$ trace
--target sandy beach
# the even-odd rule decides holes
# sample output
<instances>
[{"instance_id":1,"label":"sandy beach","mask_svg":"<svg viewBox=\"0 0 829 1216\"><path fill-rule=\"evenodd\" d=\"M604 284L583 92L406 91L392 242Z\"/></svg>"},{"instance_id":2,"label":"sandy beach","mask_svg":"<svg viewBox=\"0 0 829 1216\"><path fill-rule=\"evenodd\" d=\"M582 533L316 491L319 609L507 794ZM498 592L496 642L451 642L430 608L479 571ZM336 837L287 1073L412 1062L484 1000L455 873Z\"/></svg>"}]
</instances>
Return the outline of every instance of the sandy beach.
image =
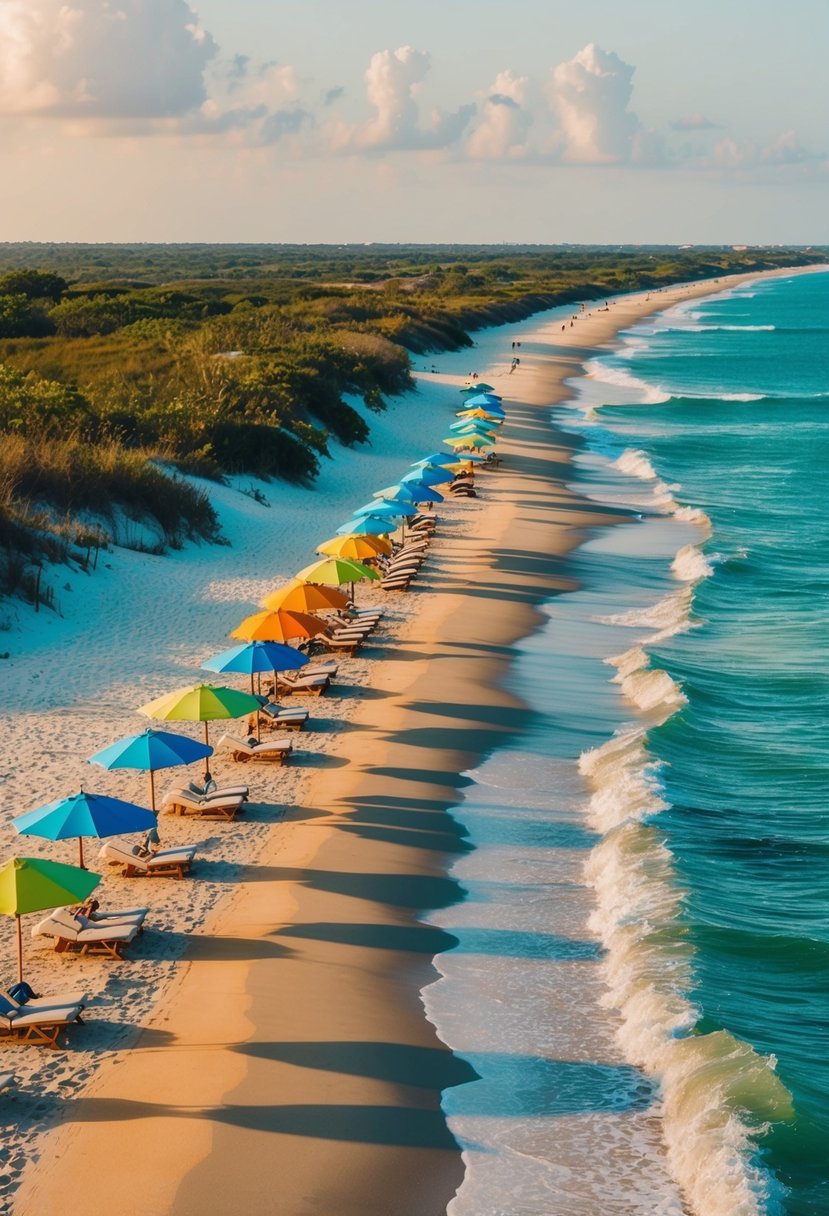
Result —
<instances>
[{"instance_id":1,"label":"sandy beach","mask_svg":"<svg viewBox=\"0 0 829 1216\"><path fill-rule=\"evenodd\" d=\"M295 740L296 763L274 772L236 766L225 756L214 767L217 777L250 780L252 809L232 826L163 819L164 842L198 842L201 857L185 882L104 879L106 904L152 906L146 940L127 964L59 958L27 942L27 971L38 990L89 991L89 1025L73 1029L66 1052L6 1047L3 1063L19 1077L19 1091L3 1105L9 1122L0 1210L20 1216L54 1216L67 1210L67 1194L86 1216L149 1216L278 1211L295 1216L442 1216L462 1180L464 1163L439 1106L442 1090L474 1080L474 1070L444 1047L424 1014L420 990L434 978L433 956L452 945L451 935L421 922L420 913L462 900L464 891L446 874L451 861L468 848L462 826L450 813L470 769L520 726L525 706L504 688L514 643L537 628L540 604L573 586L566 558L589 529L613 523L614 515L577 498L566 486L571 440L552 431L547 414L593 353L642 316L757 276L735 278L620 298L605 311L537 319L480 335L479 350L442 359L453 370L420 376L420 397L432 404L419 418L398 403L353 479L337 467L330 499L315 503L311 536L298 490L273 512L247 495L225 495L225 528L235 548L189 560L114 556L88 606L96 621L95 654L87 657L80 615L39 627L27 616L6 635L11 656L3 699L2 812L5 820L84 780L95 789L140 800L145 786L139 774L90 774L82 758L120 736L143 728L132 707L195 678L200 659L222 648L222 637L257 598L311 559L311 550L392 470L428 451L452 416L462 359L497 386L509 415L497 448L504 464L477 477L478 499L439 504L437 539L410 593L384 597L384 623L357 657L345 660L329 696L309 703L313 721ZM178 562L185 573L169 632L159 591ZM253 527L266 538L234 568L235 549ZM509 342L520 338L521 367L510 375ZM22 847L9 831L7 852L37 852L36 841ZM126 610L124 587L141 599L141 611ZM12 970L10 933L1 944L6 973Z\"/></svg>"}]
</instances>

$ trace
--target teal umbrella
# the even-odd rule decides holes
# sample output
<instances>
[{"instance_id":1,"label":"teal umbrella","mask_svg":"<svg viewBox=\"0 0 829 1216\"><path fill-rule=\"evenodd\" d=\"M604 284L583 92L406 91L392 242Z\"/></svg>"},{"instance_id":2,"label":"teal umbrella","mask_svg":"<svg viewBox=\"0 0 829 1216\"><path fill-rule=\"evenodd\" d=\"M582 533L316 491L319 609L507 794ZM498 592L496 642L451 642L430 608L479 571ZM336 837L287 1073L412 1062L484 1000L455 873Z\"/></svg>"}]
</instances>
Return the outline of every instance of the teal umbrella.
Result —
<instances>
[{"instance_id":1,"label":"teal umbrella","mask_svg":"<svg viewBox=\"0 0 829 1216\"><path fill-rule=\"evenodd\" d=\"M140 734L122 739L90 757L89 762L109 770L120 769L131 769L149 772L151 808L155 812L155 797L154 772L159 769L190 764L213 755L213 748L209 745L175 733L149 728Z\"/></svg>"},{"instance_id":2,"label":"teal umbrella","mask_svg":"<svg viewBox=\"0 0 829 1216\"><path fill-rule=\"evenodd\" d=\"M17 833L36 836L54 841L77 837L79 844L79 864L81 869L85 869L83 850L83 836L97 838L147 830L156 827L156 815L145 808L113 798L82 792L47 804L13 819L12 823Z\"/></svg>"}]
</instances>

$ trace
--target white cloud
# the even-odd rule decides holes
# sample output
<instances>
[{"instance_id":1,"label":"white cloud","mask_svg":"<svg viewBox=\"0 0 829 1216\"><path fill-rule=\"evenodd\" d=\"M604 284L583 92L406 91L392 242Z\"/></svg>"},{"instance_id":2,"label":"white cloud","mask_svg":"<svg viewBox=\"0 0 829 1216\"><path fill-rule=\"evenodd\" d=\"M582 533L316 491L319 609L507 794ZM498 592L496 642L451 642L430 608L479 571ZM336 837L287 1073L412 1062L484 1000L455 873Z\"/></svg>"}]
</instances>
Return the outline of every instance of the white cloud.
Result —
<instances>
[{"instance_id":1,"label":"white cloud","mask_svg":"<svg viewBox=\"0 0 829 1216\"><path fill-rule=\"evenodd\" d=\"M675 131L691 131L712 130L719 129L721 124L716 123L710 120L698 111L670 122L671 129Z\"/></svg>"},{"instance_id":2,"label":"white cloud","mask_svg":"<svg viewBox=\"0 0 829 1216\"><path fill-rule=\"evenodd\" d=\"M182 115L201 105L206 99L204 72L218 48L210 35L199 26L197 15L186 0L0 0L0 113L75 118L128 119L167 118Z\"/></svg>"},{"instance_id":3,"label":"white cloud","mask_svg":"<svg viewBox=\"0 0 829 1216\"><path fill-rule=\"evenodd\" d=\"M467 145L467 154L474 159L493 159L518 158L526 152L526 141L532 122L532 116L527 107L527 77L515 77L512 72L508 70L499 73L485 97L481 121L472 133Z\"/></svg>"},{"instance_id":4,"label":"white cloud","mask_svg":"<svg viewBox=\"0 0 829 1216\"><path fill-rule=\"evenodd\" d=\"M716 144L713 150L714 163L720 167L732 169L747 169L763 167L786 166L800 164L813 159L811 155L803 146L794 130L787 130L767 145L759 144L752 140L738 140L728 136Z\"/></svg>"},{"instance_id":5,"label":"white cloud","mask_svg":"<svg viewBox=\"0 0 829 1216\"><path fill-rule=\"evenodd\" d=\"M641 126L637 117L628 110L635 68L625 63L614 53L605 51L594 44L589 44L568 61L555 68L548 94L560 126L559 152L565 161L583 164L604 164L623 163L630 160L634 151L634 138Z\"/></svg>"},{"instance_id":6,"label":"white cloud","mask_svg":"<svg viewBox=\"0 0 829 1216\"><path fill-rule=\"evenodd\" d=\"M444 148L457 141L474 112L474 106L465 106L452 113L433 110L425 126L421 125L418 97L430 69L430 55L406 45L393 51L388 49L375 53L364 76L367 98L376 111L374 118L357 129L342 128L335 134L334 145L349 146L369 150L403 150Z\"/></svg>"}]
</instances>

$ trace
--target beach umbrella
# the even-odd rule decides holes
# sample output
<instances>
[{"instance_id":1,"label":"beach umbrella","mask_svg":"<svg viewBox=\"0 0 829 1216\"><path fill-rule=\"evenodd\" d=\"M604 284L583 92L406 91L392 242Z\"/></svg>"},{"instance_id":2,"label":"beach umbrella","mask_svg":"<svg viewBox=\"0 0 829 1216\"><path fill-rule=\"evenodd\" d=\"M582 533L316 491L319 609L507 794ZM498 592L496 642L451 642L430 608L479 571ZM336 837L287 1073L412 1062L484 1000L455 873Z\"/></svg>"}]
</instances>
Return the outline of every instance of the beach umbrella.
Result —
<instances>
[{"instance_id":1,"label":"beach umbrella","mask_svg":"<svg viewBox=\"0 0 829 1216\"><path fill-rule=\"evenodd\" d=\"M191 764L198 760L205 759L213 753L212 747L186 736L149 728L140 734L122 739L88 758L88 762L99 765L107 770L122 769L131 769L149 772L151 811L156 811L155 800L154 772L159 769Z\"/></svg>"},{"instance_id":2,"label":"beach umbrella","mask_svg":"<svg viewBox=\"0 0 829 1216\"><path fill-rule=\"evenodd\" d=\"M354 583L363 579L379 581L381 576L377 571L356 560L329 557L313 563L299 572L299 577L310 582L338 586L348 582L351 586L353 598Z\"/></svg>"},{"instance_id":3,"label":"beach umbrella","mask_svg":"<svg viewBox=\"0 0 829 1216\"><path fill-rule=\"evenodd\" d=\"M412 502L396 501L391 501L380 499L374 499L369 503L365 504L354 512L354 518L359 518L363 516L385 516L389 519L400 519L417 514L417 510Z\"/></svg>"},{"instance_id":4,"label":"beach umbrella","mask_svg":"<svg viewBox=\"0 0 829 1216\"><path fill-rule=\"evenodd\" d=\"M382 492L383 501L397 502L399 501L417 503L432 503L444 501L444 496L432 487L422 481L414 480L405 484L401 483Z\"/></svg>"},{"instance_id":5,"label":"beach umbrella","mask_svg":"<svg viewBox=\"0 0 829 1216\"><path fill-rule=\"evenodd\" d=\"M423 481L417 479L413 479L405 483L401 482L376 493L375 497L386 502L414 504L425 502L442 502L444 496Z\"/></svg>"},{"instance_id":6,"label":"beach umbrella","mask_svg":"<svg viewBox=\"0 0 829 1216\"><path fill-rule=\"evenodd\" d=\"M309 659L296 649L283 643L264 641L252 641L233 647L205 661L202 665L204 669L220 673L236 672L250 676L251 695L254 691L254 675L266 671L296 670L307 664Z\"/></svg>"},{"instance_id":7,"label":"beach umbrella","mask_svg":"<svg viewBox=\"0 0 829 1216\"><path fill-rule=\"evenodd\" d=\"M284 587L278 589L270 594L261 601L263 607L270 610L282 609L304 613L327 612L345 609L348 603L347 596L331 587L311 584L297 577Z\"/></svg>"},{"instance_id":8,"label":"beach umbrella","mask_svg":"<svg viewBox=\"0 0 829 1216\"><path fill-rule=\"evenodd\" d=\"M502 398L493 394L482 392L477 395L469 397L465 400L464 408L476 408L480 406L487 409L490 406L501 406Z\"/></svg>"},{"instance_id":9,"label":"beach umbrella","mask_svg":"<svg viewBox=\"0 0 829 1216\"><path fill-rule=\"evenodd\" d=\"M248 617L230 635L242 641L261 641L284 642L299 638L311 638L327 629L327 623L314 615L290 609L281 608L259 612Z\"/></svg>"},{"instance_id":10,"label":"beach umbrella","mask_svg":"<svg viewBox=\"0 0 829 1216\"><path fill-rule=\"evenodd\" d=\"M352 519L337 529L337 534L353 536L360 535L378 535L386 537L395 530L396 524L390 520L386 514L381 515L371 514Z\"/></svg>"},{"instance_id":11,"label":"beach umbrella","mask_svg":"<svg viewBox=\"0 0 829 1216\"><path fill-rule=\"evenodd\" d=\"M169 721L182 721L203 722L205 745L209 745L209 722L213 720L237 719L251 713L258 714L262 702L253 695L226 687L203 684L190 688L178 689L140 708L139 712L151 718Z\"/></svg>"},{"instance_id":12,"label":"beach umbrella","mask_svg":"<svg viewBox=\"0 0 829 1216\"><path fill-rule=\"evenodd\" d=\"M468 395L476 395L494 391L493 386L483 382L478 381L465 386L460 390L461 394Z\"/></svg>"},{"instance_id":13,"label":"beach umbrella","mask_svg":"<svg viewBox=\"0 0 829 1216\"><path fill-rule=\"evenodd\" d=\"M37 858L14 857L0 869L0 913L16 917L17 940L18 982L23 981L21 916L25 914L79 903L86 899L99 884L101 876L77 867Z\"/></svg>"},{"instance_id":14,"label":"beach umbrella","mask_svg":"<svg viewBox=\"0 0 829 1216\"><path fill-rule=\"evenodd\" d=\"M486 437L476 434L471 435L457 436L452 436L442 441L454 449L461 449L466 447L473 448L480 448L493 446L494 440L492 437Z\"/></svg>"},{"instance_id":15,"label":"beach umbrella","mask_svg":"<svg viewBox=\"0 0 829 1216\"><path fill-rule=\"evenodd\" d=\"M51 802L13 819L12 824L19 834L32 835L54 841L77 837L79 846L79 866L84 870L83 837L100 838L124 833L141 831L156 827L156 814L145 808L118 799L82 792Z\"/></svg>"},{"instance_id":16,"label":"beach umbrella","mask_svg":"<svg viewBox=\"0 0 829 1216\"><path fill-rule=\"evenodd\" d=\"M493 423L475 420L460 419L449 426L450 432L462 434L475 433L490 434L494 433L493 428Z\"/></svg>"},{"instance_id":17,"label":"beach umbrella","mask_svg":"<svg viewBox=\"0 0 829 1216\"><path fill-rule=\"evenodd\" d=\"M449 480L445 470L426 465L411 470L401 478L400 485L407 485L411 483L421 483L427 486L434 486L443 484Z\"/></svg>"},{"instance_id":18,"label":"beach umbrella","mask_svg":"<svg viewBox=\"0 0 829 1216\"><path fill-rule=\"evenodd\" d=\"M445 453L435 453L416 463L413 467L427 467L448 468L456 463L456 457L451 454ZM474 461L482 460L484 458L474 455L470 455L467 459Z\"/></svg>"},{"instance_id":19,"label":"beach umbrella","mask_svg":"<svg viewBox=\"0 0 829 1216\"><path fill-rule=\"evenodd\" d=\"M470 420L484 420L497 425L501 425L506 417L504 411L496 409L493 405L486 408L480 407L472 409L457 411L455 416L460 419Z\"/></svg>"},{"instance_id":20,"label":"beach umbrella","mask_svg":"<svg viewBox=\"0 0 829 1216\"><path fill-rule=\"evenodd\" d=\"M329 556L350 558L357 560L370 560L379 555L389 555L392 551L391 541L379 536L369 535L361 536L352 534L340 537L335 537L323 543L315 548L317 553Z\"/></svg>"}]
</instances>

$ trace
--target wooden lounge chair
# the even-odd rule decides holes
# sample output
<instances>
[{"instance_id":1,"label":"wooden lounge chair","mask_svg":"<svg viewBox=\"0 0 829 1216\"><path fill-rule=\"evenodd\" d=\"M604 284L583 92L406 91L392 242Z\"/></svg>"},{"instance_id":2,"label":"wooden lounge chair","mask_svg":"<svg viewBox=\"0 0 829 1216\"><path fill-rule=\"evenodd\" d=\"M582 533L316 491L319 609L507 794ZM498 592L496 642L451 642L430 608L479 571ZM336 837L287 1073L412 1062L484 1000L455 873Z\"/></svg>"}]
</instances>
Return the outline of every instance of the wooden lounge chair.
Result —
<instances>
[{"instance_id":1,"label":"wooden lounge chair","mask_svg":"<svg viewBox=\"0 0 829 1216\"><path fill-rule=\"evenodd\" d=\"M20 1041L30 1041L45 1044L54 1049L58 1048L58 1036L73 1023L82 1022L82 1008L79 1004L27 1010L26 1006L6 1012L0 1012L0 1037L14 1038Z\"/></svg>"},{"instance_id":2,"label":"wooden lounge chair","mask_svg":"<svg viewBox=\"0 0 829 1216\"><path fill-rule=\"evenodd\" d=\"M165 795L164 804L172 813L180 816L189 815L231 821L235 820L237 814L244 810L244 798L241 794L231 795L220 793L198 796L184 789L176 792L172 791Z\"/></svg>"},{"instance_id":3,"label":"wooden lounge chair","mask_svg":"<svg viewBox=\"0 0 829 1216\"><path fill-rule=\"evenodd\" d=\"M331 678L327 673L321 672L317 674L304 675L293 677L285 673L278 673L276 691L282 695L295 695L322 696L330 686Z\"/></svg>"},{"instance_id":4,"label":"wooden lounge chair","mask_svg":"<svg viewBox=\"0 0 829 1216\"><path fill-rule=\"evenodd\" d=\"M50 918L54 927L55 949L58 953L76 952L82 955L91 954L103 955L118 960L122 958L124 950L130 945L141 929L136 925L119 925L115 924L95 926L86 920L86 928L68 909L60 908L53 911Z\"/></svg>"},{"instance_id":5,"label":"wooden lounge chair","mask_svg":"<svg viewBox=\"0 0 829 1216\"><path fill-rule=\"evenodd\" d=\"M239 762L258 761L275 763L281 765L286 763L293 749L293 744L288 739L254 743L240 740L228 735L223 735L219 741L219 746L224 744L229 746L234 760Z\"/></svg>"},{"instance_id":6,"label":"wooden lounge chair","mask_svg":"<svg viewBox=\"0 0 829 1216\"><path fill-rule=\"evenodd\" d=\"M189 874L196 852L195 846L183 846L173 849L161 850L154 854L148 854L139 846L133 846L121 838L112 837L105 841L99 853L99 857L113 864L124 865L124 877L172 877L180 879Z\"/></svg>"},{"instance_id":7,"label":"wooden lounge chair","mask_svg":"<svg viewBox=\"0 0 829 1216\"><path fill-rule=\"evenodd\" d=\"M361 645L364 638L360 637L348 637L344 638L330 637L325 634L318 634L312 641L312 645L333 652L340 652L349 655L354 655Z\"/></svg>"}]
</instances>

